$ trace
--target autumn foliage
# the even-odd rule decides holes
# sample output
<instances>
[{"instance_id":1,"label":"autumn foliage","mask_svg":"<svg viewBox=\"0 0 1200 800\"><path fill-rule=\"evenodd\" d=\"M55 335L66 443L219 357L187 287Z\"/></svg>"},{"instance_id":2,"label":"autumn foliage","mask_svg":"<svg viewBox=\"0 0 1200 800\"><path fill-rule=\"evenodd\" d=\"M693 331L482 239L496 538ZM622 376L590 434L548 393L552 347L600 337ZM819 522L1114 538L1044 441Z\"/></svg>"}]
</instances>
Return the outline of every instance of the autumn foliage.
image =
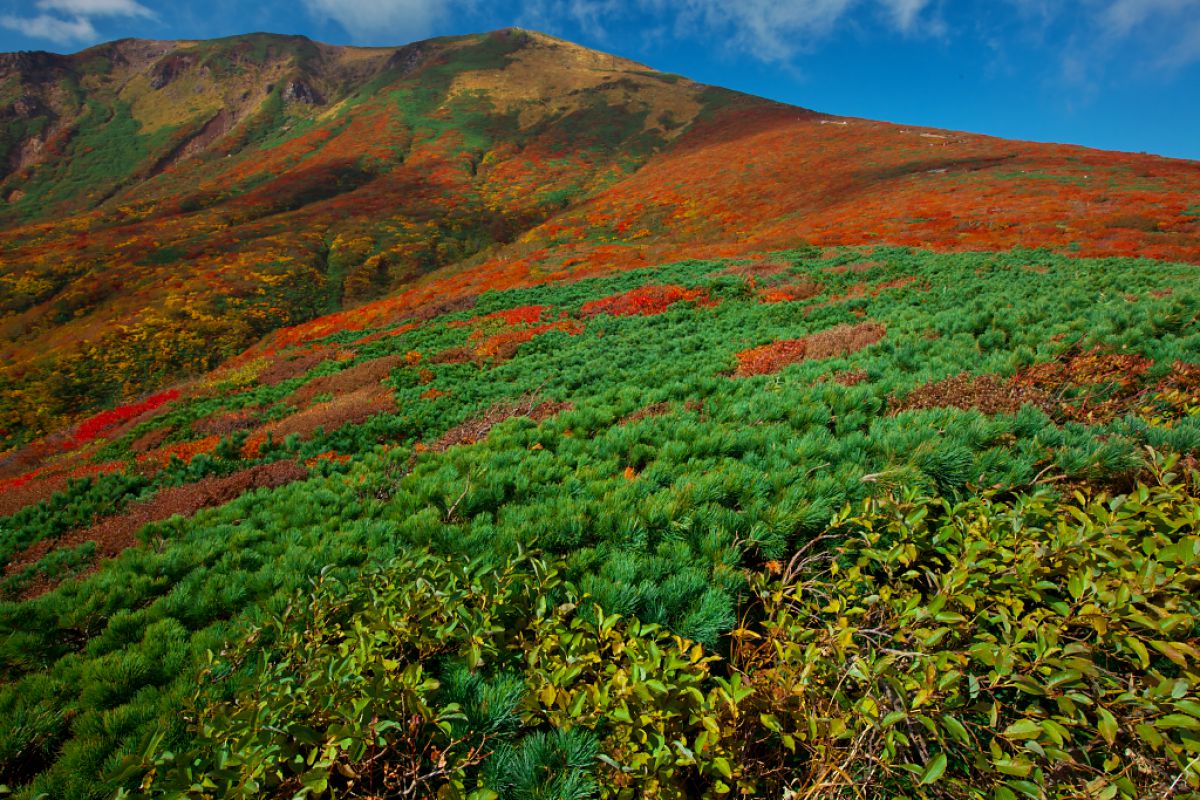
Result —
<instances>
[{"instance_id":1,"label":"autumn foliage","mask_svg":"<svg viewBox=\"0 0 1200 800\"><path fill-rule=\"evenodd\" d=\"M700 289L689 289L674 285L644 286L622 294L587 302L582 307L579 314L586 318L601 315L620 316L637 315L648 316L660 314L673 305L682 302L705 303L710 302L707 291Z\"/></svg>"},{"instance_id":2,"label":"autumn foliage","mask_svg":"<svg viewBox=\"0 0 1200 800\"><path fill-rule=\"evenodd\" d=\"M799 339L778 341L738 353L735 377L748 377L775 373L787 366L806 360L815 360L850 354L876 343L884 337L886 329L882 324L868 322L855 325L840 325Z\"/></svg>"}]
</instances>

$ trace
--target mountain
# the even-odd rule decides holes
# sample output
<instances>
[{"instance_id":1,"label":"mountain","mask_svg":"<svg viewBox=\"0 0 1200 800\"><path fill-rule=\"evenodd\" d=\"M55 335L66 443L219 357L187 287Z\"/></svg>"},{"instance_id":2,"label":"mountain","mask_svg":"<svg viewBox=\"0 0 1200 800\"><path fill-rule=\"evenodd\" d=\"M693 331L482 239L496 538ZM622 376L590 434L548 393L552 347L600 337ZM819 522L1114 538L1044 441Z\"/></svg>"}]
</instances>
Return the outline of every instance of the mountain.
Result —
<instances>
[{"instance_id":1,"label":"mountain","mask_svg":"<svg viewBox=\"0 0 1200 800\"><path fill-rule=\"evenodd\" d=\"M1131 255L1193 260L1198 249L1200 166L1189 162L1017 142L827 116L709 87L535 33L507 30L385 49L330 47L299 37L252 35L208 42L114 41L68 57L26 52L0 57L0 199L0 245L5 251L0 329L0 429L10 447L100 408L208 370L273 330L407 290L425 298L646 264L682 256L757 252L803 244L899 244L956 250L1035 246L1084 255Z\"/></svg>"},{"instance_id":2,"label":"mountain","mask_svg":"<svg viewBox=\"0 0 1200 800\"><path fill-rule=\"evenodd\" d=\"M0 57L2 329L0 499L0 798L210 797L674 798L685 797L1182 797L1199 789L1200 616L1200 164L829 116L698 84L530 31L509 30L382 49L341 48L261 33L211 42L116 42L69 56L24 53Z\"/></svg>"}]
</instances>

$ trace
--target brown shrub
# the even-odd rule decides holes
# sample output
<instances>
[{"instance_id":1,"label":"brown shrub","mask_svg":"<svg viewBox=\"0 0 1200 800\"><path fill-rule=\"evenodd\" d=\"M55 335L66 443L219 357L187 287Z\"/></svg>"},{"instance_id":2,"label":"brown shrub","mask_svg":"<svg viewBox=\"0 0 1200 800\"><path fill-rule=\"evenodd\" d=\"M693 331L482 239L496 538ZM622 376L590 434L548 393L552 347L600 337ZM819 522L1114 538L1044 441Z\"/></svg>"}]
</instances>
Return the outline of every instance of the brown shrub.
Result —
<instances>
[{"instance_id":1,"label":"brown shrub","mask_svg":"<svg viewBox=\"0 0 1200 800\"><path fill-rule=\"evenodd\" d=\"M153 498L130 505L124 512L105 518L86 528L77 529L53 540L44 540L29 547L6 566L6 574L11 575L38 561L53 550L76 547L90 541L96 542L96 560L110 558L137 544L136 534L147 524L179 515L189 517L200 510L225 504L255 488L275 488L307 477L307 470L295 461L282 461L256 466L225 476L207 478L193 484L160 490ZM51 576L44 577L25 590L24 598L37 596L51 589L58 582Z\"/></svg>"},{"instance_id":2,"label":"brown shrub","mask_svg":"<svg viewBox=\"0 0 1200 800\"><path fill-rule=\"evenodd\" d=\"M278 356L258 373L257 382L262 385L272 386L282 382L305 374L314 367L327 359L329 354L325 349L318 349L290 355L286 358Z\"/></svg>"},{"instance_id":3,"label":"brown shrub","mask_svg":"<svg viewBox=\"0 0 1200 800\"><path fill-rule=\"evenodd\" d=\"M869 376L865 370L859 369L854 369L836 373L833 377L834 382L847 387L855 386L867 380Z\"/></svg>"},{"instance_id":4,"label":"brown shrub","mask_svg":"<svg viewBox=\"0 0 1200 800\"><path fill-rule=\"evenodd\" d=\"M649 418L663 416L669 413L671 408L669 403L663 402L658 402L642 408L627 415L618 421L617 425L623 425Z\"/></svg>"},{"instance_id":5,"label":"brown shrub","mask_svg":"<svg viewBox=\"0 0 1200 800\"><path fill-rule=\"evenodd\" d=\"M893 414L908 410L947 407L979 410L987 414L1014 413L1027 403L1036 406L1058 421L1102 423L1139 409L1148 397L1165 394L1188 382L1189 365L1177 364L1171 375L1156 387L1147 387L1143 378L1154 362L1139 355L1102 353L1098 348L1085 352L1070 350L1054 360L1033 365L1004 380L994 375L972 376L965 373L917 388L902 399L891 398L890 404ZM1200 379L1200 367L1196 367L1194 376Z\"/></svg>"},{"instance_id":6,"label":"brown shrub","mask_svg":"<svg viewBox=\"0 0 1200 800\"><path fill-rule=\"evenodd\" d=\"M464 347L456 347L441 351L430 358L430 362L436 364L453 364L468 363L475 359L473 348L462 346Z\"/></svg>"},{"instance_id":7,"label":"brown shrub","mask_svg":"<svg viewBox=\"0 0 1200 800\"><path fill-rule=\"evenodd\" d=\"M379 384L365 386L355 391L299 411L289 416L261 427L250 436L243 447L243 455L249 458L257 457L269 433L276 442L296 433L301 439L309 439L319 428L331 432L347 424L359 424L379 413L395 411L394 397L391 390Z\"/></svg>"},{"instance_id":8,"label":"brown shrub","mask_svg":"<svg viewBox=\"0 0 1200 800\"><path fill-rule=\"evenodd\" d=\"M192 426L192 430L197 434L226 436L238 432L251 429L259 424L259 414L257 410L249 409L242 409L237 411L225 412L218 412L195 421Z\"/></svg>"},{"instance_id":9,"label":"brown shrub","mask_svg":"<svg viewBox=\"0 0 1200 800\"><path fill-rule=\"evenodd\" d=\"M174 427L163 427L150 430L133 441L130 446L131 450L136 453L144 453L154 449L163 443L168 436L173 432Z\"/></svg>"},{"instance_id":10,"label":"brown shrub","mask_svg":"<svg viewBox=\"0 0 1200 800\"><path fill-rule=\"evenodd\" d=\"M453 446L474 444L487 436L494 426L508 419L516 417L527 417L535 421L541 421L562 412L573 409L573 403L548 401L538 403L536 395L528 395L519 401L495 404L481 416L455 427L448 431L434 443L421 449L436 452L442 452Z\"/></svg>"},{"instance_id":11,"label":"brown shrub","mask_svg":"<svg viewBox=\"0 0 1200 800\"><path fill-rule=\"evenodd\" d=\"M823 271L832 274L844 274L848 272L855 274L862 274L883 266L880 262L872 261L868 261L847 265L839 265L822 268Z\"/></svg>"},{"instance_id":12,"label":"brown shrub","mask_svg":"<svg viewBox=\"0 0 1200 800\"><path fill-rule=\"evenodd\" d=\"M886 333L885 325L873 322L865 322L855 325L841 325L795 340L778 341L737 354L738 366L734 376L743 377L775 373L787 366L805 360L815 360L850 354L880 341Z\"/></svg>"},{"instance_id":13,"label":"brown shrub","mask_svg":"<svg viewBox=\"0 0 1200 800\"><path fill-rule=\"evenodd\" d=\"M393 369L405 363L405 356L392 355L360 363L339 372L315 378L300 387L285 400L299 407L307 406L314 397L324 394L331 394L336 397L376 385L388 377Z\"/></svg>"},{"instance_id":14,"label":"brown shrub","mask_svg":"<svg viewBox=\"0 0 1200 800\"><path fill-rule=\"evenodd\" d=\"M426 321L447 314L474 309L477 303L477 298L474 294L444 301L430 301L414 307L408 316L413 320Z\"/></svg>"},{"instance_id":15,"label":"brown shrub","mask_svg":"<svg viewBox=\"0 0 1200 800\"><path fill-rule=\"evenodd\" d=\"M964 410L975 409L987 414L1014 414L1026 404L1031 404L1048 411L1052 404L1048 395L1042 390L1001 380L994 375L972 376L965 372L958 375L918 387L901 400L894 400L889 404L894 415L904 411L950 407Z\"/></svg>"},{"instance_id":16,"label":"brown shrub","mask_svg":"<svg viewBox=\"0 0 1200 800\"><path fill-rule=\"evenodd\" d=\"M787 273L793 268L792 264L784 262L773 262L762 261L746 264L737 264L713 273L714 276L734 276L746 278L767 278Z\"/></svg>"}]
</instances>

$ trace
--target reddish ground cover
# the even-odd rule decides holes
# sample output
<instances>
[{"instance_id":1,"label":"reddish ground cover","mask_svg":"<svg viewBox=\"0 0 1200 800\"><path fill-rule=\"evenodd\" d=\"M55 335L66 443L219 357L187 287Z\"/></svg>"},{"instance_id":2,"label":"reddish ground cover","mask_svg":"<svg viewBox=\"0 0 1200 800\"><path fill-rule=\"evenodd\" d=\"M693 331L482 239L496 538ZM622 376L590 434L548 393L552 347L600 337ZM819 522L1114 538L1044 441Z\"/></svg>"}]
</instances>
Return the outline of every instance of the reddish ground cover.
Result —
<instances>
[{"instance_id":1,"label":"reddish ground cover","mask_svg":"<svg viewBox=\"0 0 1200 800\"><path fill-rule=\"evenodd\" d=\"M840 325L799 339L778 341L738 353L735 377L746 377L775 373L787 366L806 360L823 359L855 352L880 341L886 333L886 328L882 325L871 321L855 325Z\"/></svg>"},{"instance_id":2,"label":"reddish ground cover","mask_svg":"<svg viewBox=\"0 0 1200 800\"><path fill-rule=\"evenodd\" d=\"M581 316L586 318L606 314L611 316L654 315L662 313L671 306L680 302L711 303L707 291L703 289L689 289L674 285L643 286L622 294L587 302L581 308Z\"/></svg>"},{"instance_id":3,"label":"reddish ground cover","mask_svg":"<svg viewBox=\"0 0 1200 800\"><path fill-rule=\"evenodd\" d=\"M496 404L479 417L452 428L431 445L419 445L420 451L442 452L454 446L473 444L485 438L494 426L513 417L527 417L535 421L541 421L562 412L571 410L574 406L568 402L538 401L537 396L528 396L519 401Z\"/></svg>"},{"instance_id":4,"label":"reddish ground cover","mask_svg":"<svg viewBox=\"0 0 1200 800\"><path fill-rule=\"evenodd\" d=\"M891 398L892 414L910 410L949 407L978 410L988 414L1015 413L1026 405L1033 405L1060 422L1104 423L1130 412L1178 411L1200 403L1200 366L1176 362L1165 377L1153 383L1145 378L1154 362L1134 354L1108 353L1093 348L1089 351L1069 350L1056 359L1031 366L1006 379L993 375L974 376L964 373L919 387L902 398Z\"/></svg>"},{"instance_id":5,"label":"reddish ground cover","mask_svg":"<svg viewBox=\"0 0 1200 800\"><path fill-rule=\"evenodd\" d=\"M13 575L38 561L53 550L77 547L87 542L96 542L96 560L110 558L137 544L136 534L147 524L177 515L190 516L202 509L225 504L256 488L275 488L307 477L308 471L294 461L281 461L254 466L226 476L208 478L193 484L163 489L152 498L132 505L123 512L101 520L87 528L76 529L56 539L38 542L10 561L5 570L6 575ZM56 577L42 575L23 594L24 599L42 594L58 583Z\"/></svg>"}]
</instances>

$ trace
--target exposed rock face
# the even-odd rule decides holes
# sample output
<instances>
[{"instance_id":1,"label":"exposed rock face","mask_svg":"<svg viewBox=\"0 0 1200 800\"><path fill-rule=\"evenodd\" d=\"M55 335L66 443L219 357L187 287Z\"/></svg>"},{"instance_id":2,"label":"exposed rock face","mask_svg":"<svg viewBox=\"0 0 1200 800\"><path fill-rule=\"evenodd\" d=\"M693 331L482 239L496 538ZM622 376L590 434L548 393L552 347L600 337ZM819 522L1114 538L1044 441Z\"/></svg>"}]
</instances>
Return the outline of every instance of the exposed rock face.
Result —
<instances>
[{"instance_id":1,"label":"exposed rock face","mask_svg":"<svg viewBox=\"0 0 1200 800\"><path fill-rule=\"evenodd\" d=\"M0 78L16 75L26 82L37 83L52 80L56 69L64 66L65 61L64 57L41 51L25 51L13 53L0 53Z\"/></svg>"},{"instance_id":2,"label":"exposed rock face","mask_svg":"<svg viewBox=\"0 0 1200 800\"><path fill-rule=\"evenodd\" d=\"M48 110L40 98L32 95L24 95L19 98L8 108L0 112L0 118L29 119L47 114Z\"/></svg>"},{"instance_id":3,"label":"exposed rock face","mask_svg":"<svg viewBox=\"0 0 1200 800\"><path fill-rule=\"evenodd\" d=\"M319 105L324 102L320 95L313 89L304 82L294 80L288 82L283 91L282 96L285 102L300 103L306 105Z\"/></svg>"},{"instance_id":4,"label":"exposed rock face","mask_svg":"<svg viewBox=\"0 0 1200 800\"><path fill-rule=\"evenodd\" d=\"M394 55L388 60L386 68L399 70L403 75L407 75L419 67L425 60L427 56L427 50L420 42L397 49Z\"/></svg>"},{"instance_id":5,"label":"exposed rock face","mask_svg":"<svg viewBox=\"0 0 1200 800\"><path fill-rule=\"evenodd\" d=\"M193 56L187 55L171 54L158 61L151 70L150 81L151 88L157 90L164 88L184 73L194 60Z\"/></svg>"}]
</instances>

